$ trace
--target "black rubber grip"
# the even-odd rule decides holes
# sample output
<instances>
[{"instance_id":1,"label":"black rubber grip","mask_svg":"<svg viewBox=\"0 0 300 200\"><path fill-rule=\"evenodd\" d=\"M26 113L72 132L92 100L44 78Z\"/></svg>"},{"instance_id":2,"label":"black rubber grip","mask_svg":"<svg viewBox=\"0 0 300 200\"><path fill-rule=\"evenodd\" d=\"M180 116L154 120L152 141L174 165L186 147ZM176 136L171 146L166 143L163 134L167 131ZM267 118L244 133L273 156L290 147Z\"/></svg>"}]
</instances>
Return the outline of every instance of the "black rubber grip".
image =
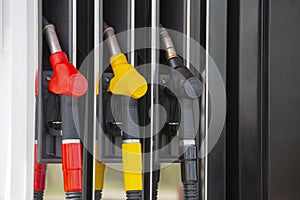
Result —
<instances>
[{"instance_id":1,"label":"black rubber grip","mask_svg":"<svg viewBox=\"0 0 300 200\"><path fill-rule=\"evenodd\" d=\"M199 198L198 199L197 184L195 183L186 183L183 185L184 189L184 200L198 200Z\"/></svg>"},{"instance_id":2,"label":"black rubber grip","mask_svg":"<svg viewBox=\"0 0 300 200\"><path fill-rule=\"evenodd\" d=\"M32 199L37 200L43 200L44 191L34 191L34 198Z\"/></svg>"},{"instance_id":3,"label":"black rubber grip","mask_svg":"<svg viewBox=\"0 0 300 200\"><path fill-rule=\"evenodd\" d=\"M65 95L61 95L61 108L62 128L62 138L65 139L78 139L80 138L77 130L79 125L79 117L78 100L76 99L74 99L70 96Z\"/></svg>"},{"instance_id":4,"label":"black rubber grip","mask_svg":"<svg viewBox=\"0 0 300 200\"><path fill-rule=\"evenodd\" d=\"M160 166L159 169L154 171L153 172L153 177L152 192L152 200L157 200L158 198L158 187L160 179Z\"/></svg>"},{"instance_id":5,"label":"black rubber grip","mask_svg":"<svg viewBox=\"0 0 300 200\"><path fill-rule=\"evenodd\" d=\"M127 191L126 194L127 200L142 200L142 191L140 190L133 190L131 191Z\"/></svg>"},{"instance_id":6,"label":"black rubber grip","mask_svg":"<svg viewBox=\"0 0 300 200\"><path fill-rule=\"evenodd\" d=\"M181 110L180 108L181 117L180 126L179 135L182 140L193 139L195 139L196 135L194 119L193 106L193 101L189 99L183 98L180 101Z\"/></svg>"},{"instance_id":7,"label":"black rubber grip","mask_svg":"<svg viewBox=\"0 0 300 200\"><path fill-rule=\"evenodd\" d=\"M152 190L152 200L157 200L158 198L158 183L153 183Z\"/></svg>"},{"instance_id":8,"label":"black rubber grip","mask_svg":"<svg viewBox=\"0 0 300 200\"><path fill-rule=\"evenodd\" d=\"M66 192L65 195L66 200L70 199L71 200L82 200L82 193L80 192Z\"/></svg>"},{"instance_id":9,"label":"black rubber grip","mask_svg":"<svg viewBox=\"0 0 300 200\"><path fill-rule=\"evenodd\" d=\"M101 200L102 198L102 190L95 190L95 200Z\"/></svg>"},{"instance_id":10,"label":"black rubber grip","mask_svg":"<svg viewBox=\"0 0 300 200\"><path fill-rule=\"evenodd\" d=\"M156 182L152 184L152 200L157 200L158 198L158 182Z\"/></svg>"},{"instance_id":11,"label":"black rubber grip","mask_svg":"<svg viewBox=\"0 0 300 200\"><path fill-rule=\"evenodd\" d=\"M184 199L187 200L194 200L198 199L198 195L197 184L198 180L197 173L197 147L194 145L188 145L190 146L185 146L184 152L182 156L181 163L181 177L184 188Z\"/></svg>"}]
</instances>

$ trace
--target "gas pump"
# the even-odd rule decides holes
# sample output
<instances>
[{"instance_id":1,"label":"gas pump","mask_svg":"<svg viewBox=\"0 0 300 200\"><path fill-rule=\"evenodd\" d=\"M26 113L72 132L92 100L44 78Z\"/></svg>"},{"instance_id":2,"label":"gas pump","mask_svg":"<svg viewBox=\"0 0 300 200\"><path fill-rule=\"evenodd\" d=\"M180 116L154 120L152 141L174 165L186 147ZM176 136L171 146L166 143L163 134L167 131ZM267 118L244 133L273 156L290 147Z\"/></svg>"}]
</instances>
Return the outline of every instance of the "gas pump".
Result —
<instances>
[{"instance_id":1,"label":"gas pump","mask_svg":"<svg viewBox=\"0 0 300 200\"><path fill-rule=\"evenodd\" d=\"M123 170L124 183L127 199L143 199L143 168L142 164L143 154L140 134L138 126L139 120L138 100L146 94L148 87L145 78L128 62L126 57L122 52L116 37L114 28L108 25L104 21L103 35L110 57L110 64L113 75L108 81L107 91L111 97L110 103L119 105L112 105L111 109L106 111L119 113L117 120L120 126L122 142L121 147L121 159ZM78 98L85 94L88 86L87 81L83 75L69 62L67 56L62 50L53 24L51 24L43 16L43 33L51 53L50 58L50 62L54 73L49 82L48 90L59 98L58 106L61 118L62 140L61 151L62 165L64 181L64 188L66 199L82 199L82 147L78 125L79 121ZM161 25L159 33L164 49L167 63L170 67L170 71L169 78L165 84L166 90L160 91L160 95L164 95L167 102L169 111L180 123L178 132L179 140L178 150L182 153L179 159L181 166L181 179L184 189L184 198L193 200L198 198L197 152L193 102L201 96L202 92L202 85L201 80L192 73L191 70L184 66L182 58L178 56L170 36L165 28ZM102 199L102 194L104 182L105 163L99 161L97 152L95 158L94 183L95 200ZM35 187L34 194L37 199L42 199L44 189L46 165L37 163L35 161L35 179L40 187ZM158 185L160 178L160 170L153 171L153 199L158 199ZM101 98L98 88L96 94L97 98ZM171 89L174 94L170 94L166 89ZM102 143L95 142L97 146ZM176 110L171 110L174 109L176 103Z\"/></svg>"}]
</instances>

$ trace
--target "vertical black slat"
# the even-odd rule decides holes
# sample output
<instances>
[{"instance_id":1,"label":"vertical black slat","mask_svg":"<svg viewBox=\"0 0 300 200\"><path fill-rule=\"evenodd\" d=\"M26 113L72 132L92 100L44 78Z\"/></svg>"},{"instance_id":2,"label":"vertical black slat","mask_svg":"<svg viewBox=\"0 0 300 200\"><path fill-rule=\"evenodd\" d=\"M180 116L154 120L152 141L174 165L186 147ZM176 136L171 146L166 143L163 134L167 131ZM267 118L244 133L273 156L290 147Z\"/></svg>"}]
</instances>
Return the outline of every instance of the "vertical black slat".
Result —
<instances>
[{"instance_id":1,"label":"vertical black slat","mask_svg":"<svg viewBox=\"0 0 300 200\"><path fill-rule=\"evenodd\" d=\"M269 110L269 80L270 82L269 75L270 70L269 67L269 41L270 27L269 29L270 23L270 0L262 0L260 6L260 21L261 19L260 26L260 31L261 35L260 39L261 49L261 80L260 78L261 84L260 90L261 92L261 101L260 105L261 111L260 115L261 121L261 130L262 136L261 149L262 153L261 160L261 170L262 178L261 176L262 184L262 190L261 199L265 200L269 199L269 157L269 123L270 119Z\"/></svg>"},{"instance_id":2,"label":"vertical black slat","mask_svg":"<svg viewBox=\"0 0 300 200\"><path fill-rule=\"evenodd\" d=\"M135 27L138 28L151 27L151 0L147 0L143 1L135 0ZM148 114L150 109L151 101L151 96L150 85L148 85L148 90L146 94L142 98L138 100L139 108L139 120L141 126L147 126L150 122L150 118ZM144 192L143 197L145 200L149 199L150 188L152 184L150 181L149 164L150 166L148 154L143 154L143 188ZM142 65L151 62L151 53L150 49L137 49L136 52L138 59L136 63L136 66ZM150 152L150 138L146 138L142 140L142 145L143 149L142 152ZM141 72L146 75L147 80L150 80L151 71L151 67L144 67ZM139 38L143 37L143 41L150 41L151 36L149 32L143 32L144 36L139 36ZM149 137L150 133L150 129L142 129L141 135Z\"/></svg>"},{"instance_id":3,"label":"vertical black slat","mask_svg":"<svg viewBox=\"0 0 300 200\"><path fill-rule=\"evenodd\" d=\"M200 14L200 42L201 45L204 49L206 46L206 30L205 32L206 28L206 0L200 0L200 1L201 6L200 4L201 9Z\"/></svg>"},{"instance_id":4,"label":"vertical black slat","mask_svg":"<svg viewBox=\"0 0 300 200\"><path fill-rule=\"evenodd\" d=\"M227 32L227 66L231 66L227 68L227 110L226 133L227 131L226 140L226 177L227 175L226 184L226 195L227 199L235 200L239 199L239 134L238 130L239 126L238 122L239 118L239 113L238 115L239 108L238 104L239 88L239 57L237 56L239 53L239 0L228 0L228 19L227 23L228 27Z\"/></svg>"},{"instance_id":5,"label":"vertical black slat","mask_svg":"<svg viewBox=\"0 0 300 200\"><path fill-rule=\"evenodd\" d=\"M239 174L240 182L239 186L240 194L239 198L247 200L254 199L261 199L261 192L262 188L261 181L261 146L262 139L260 127L260 111L259 109L261 100L260 91L260 72L261 68L260 63L261 58L260 53L261 49L260 44L260 0L240 0L240 7L239 38L239 86L239 122L238 120L239 128Z\"/></svg>"},{"instance_id":6,"label":"vertical black slat","mask_svg":"<svg viewBox=\"0 0 300 200\"><path fill-rule=\"evenodd\" d=\"M270 81L270 98L269 102L270 116L269 138L270 186L270 195L269 199L275 200L284 199L294 200L299 198L300 194L300 187L299 182L300 174L299 170L300 166L299 154L300 150L299 141L299 118L300 108L299 103L300 99L299 84L300 71L298 66L300 62L299 56L300 44L299 38L300 32L299 22L300 14L300 1L287 1L271 0L270 20L269 49L270 69L269 73Z\"/></svg>"},{"instance_id":7,"label":"vertical black slat","mask_svg":"<svg viewBox=\"0 0 300 200\"><path fill-rule=\"evenodd\" d=\"M94 181L93 164L94 159L93 155L94 137L94 118L96 114L94 111L94 95L95 91L94 84L94 56L92 51L94 47L94 1L77 0L77 65L81 70L86 77L88 81L89 85L87 93L85 97L79 99L80 103L81 127L81 137L83 145L83 164L82 193L83 199L92 199L93 195L93 179Z\"/></svg>"},{"instance_id":8,"label":"vertical black slat","mask_svg":"<svg viewBox=\"0 0 300 200\"><path fill-rule=\"evenodd\" d=\"M161 11L160 18L160 22L167 28L178 31L183 33L185 29L184 24L185 26L185 17L183 17L185 13L184 7L185 8L186 1L178 0L160 0L160 8L162 9Z\"/></svg>"},{"instance_id":9,"label":"vertical black slat","mask_svg":"<svg viewBox=\"0 0 300 200\"><path fill-rule=\"evenodd\" d=\"M211 0L213 1L209 1L209 35L207 35L209 42L208 46L206 47L211 58L215 63L220 73L223 80L224 84L226 83L226 55L227 37L226 33L227 29L227 1ZM226 199L226 138L226 124L218 140L213 149L209 152L207 161L208 163L208 181L207 179L208 185L208 199L213 200L217 199L219 200ZM208 85L214 87L211 82L209 70L208 68ZM208 108L211 110L211 107Z\"/></svg>"}]
</instances>

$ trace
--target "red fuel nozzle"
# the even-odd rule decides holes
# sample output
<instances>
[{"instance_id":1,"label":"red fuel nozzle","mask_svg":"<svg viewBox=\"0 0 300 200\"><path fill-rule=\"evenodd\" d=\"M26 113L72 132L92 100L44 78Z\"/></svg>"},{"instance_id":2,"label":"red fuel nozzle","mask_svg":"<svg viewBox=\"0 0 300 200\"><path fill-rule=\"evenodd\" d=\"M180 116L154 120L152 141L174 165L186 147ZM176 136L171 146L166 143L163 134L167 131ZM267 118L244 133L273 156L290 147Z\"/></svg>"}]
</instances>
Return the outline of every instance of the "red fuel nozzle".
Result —
<instances>
[{"instance_id":1,"label":"red fuel nozzle","mask_svg":"<svg viewBox=\"0 0 300 200\"><path fill-rule=\"evenodd\" d=\"M79 97L85 94L86 90L87 92L88 84L86 78L69 62L67 57L65 53L61 51L60 52L56 52L51 55L50 57L50 61L54 72L54 76L51 78L48 89L52 92L56 94L63 94L74 97Z\"/></svg>"}]
</instances>

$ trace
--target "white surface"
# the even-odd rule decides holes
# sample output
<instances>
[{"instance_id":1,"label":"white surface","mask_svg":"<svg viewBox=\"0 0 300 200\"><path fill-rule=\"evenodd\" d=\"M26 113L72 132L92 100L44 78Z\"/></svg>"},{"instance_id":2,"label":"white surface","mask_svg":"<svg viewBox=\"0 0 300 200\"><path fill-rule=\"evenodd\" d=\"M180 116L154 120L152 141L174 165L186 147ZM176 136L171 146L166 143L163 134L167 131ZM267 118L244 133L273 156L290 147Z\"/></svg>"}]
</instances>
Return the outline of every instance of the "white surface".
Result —
<instances>
[{"instance_id":1,"label":"white surface","mask_svg":"<svg viewBox=\"0 0 300 200\"><path fill-rule=\"evenodd\" d=\"M3 16L2 12L3 14L3 9L2 0L0 0L0 52L3 48Z\"/></svg>"},{"instance_id":2,"label":"white surface","mask_svg":"<svg viewBox=\"0 0 300 200\"><path fill-rule=\"evenodd\" d=\"M37 30L34 24L35 6L36 0L2 0L2 11L0 14L3 20L3 51L0 51L0 89L1 93L0 100L0 126L1 134L0 157L0 199L11 200L19 200L32 199L33 175L33 162L34 128L33 124L34 114L33 110L34 106L34 73L36 65L36 52L34 51L36 46Z\"/></svg>"}]
</instances>

